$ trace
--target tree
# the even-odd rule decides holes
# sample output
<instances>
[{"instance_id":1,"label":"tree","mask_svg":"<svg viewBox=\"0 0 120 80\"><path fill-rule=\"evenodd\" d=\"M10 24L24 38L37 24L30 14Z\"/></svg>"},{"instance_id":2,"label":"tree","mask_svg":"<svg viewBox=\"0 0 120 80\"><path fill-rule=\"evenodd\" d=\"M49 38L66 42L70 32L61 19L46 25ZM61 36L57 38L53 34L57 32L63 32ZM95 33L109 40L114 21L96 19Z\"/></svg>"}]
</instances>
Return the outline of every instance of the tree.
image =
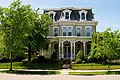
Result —
<instances>
[{"instance_id":1,"label":"tree","mask_svg":"<svg viewBox=\"0 0 120 80\"><path fill-rule=\"evenodd\" d=\"M27 52L28 50L28 60L30 63L31 59L31 54L32 52L36 52L40 50L41 49L47 49L48 43L49 45L49 40L47 38L49 30L49 28L52 23L51 19L49 18L48 14L44 14L40 15L41 14L36 13L36 17L33 22L33 25L30 27L32 27L31 31L26 32L25 36L24 37L24 44L26 47Z\"/></svg>"},{"instance_id":2,"label":"tree","mask_svg":"<svg viewBox=\"0 0 120 80\"><path fill-rule=\"evenodd\" d=\"M120 35L119 31L115 31L113 32L109 29L106 30L106 31L99 33L93 33L92 38L91 51L88 57L90 59L94 59L94 58L98 60L99 61L104 61L105 63L108 62L108 66L109 68L109 63L112 59L113 60L120 58L119 54L120 56L120 40L119 42Z\"/></svg>"},{"instance_id":3,"label":"tree","mask_svg":"<svg viewBox=\"0 0 120 80\"><path fill-rule=\"evenodd\" d=\"M44 42L47 41L47 35L49 30L48 27L52 24L51 20L47 14L40 15L38 11L40 9L34 10L32 9L30 5L21 5L21 1L19 0L17 0L12 3L11 4L8 8L0 8L0 24L2 28L3 36L4 44L3 42L4 48L4 53L8 55L9 55L10 59L10 70L12 70L12 56L13 58L14 54L18 54L24 51L24 49L27 49L29 54L29 58L28 59L30 60L31 51L36 51L40 48L37 46L42 46L42 43L46 43Z\"/></svg>"}]
</instances>

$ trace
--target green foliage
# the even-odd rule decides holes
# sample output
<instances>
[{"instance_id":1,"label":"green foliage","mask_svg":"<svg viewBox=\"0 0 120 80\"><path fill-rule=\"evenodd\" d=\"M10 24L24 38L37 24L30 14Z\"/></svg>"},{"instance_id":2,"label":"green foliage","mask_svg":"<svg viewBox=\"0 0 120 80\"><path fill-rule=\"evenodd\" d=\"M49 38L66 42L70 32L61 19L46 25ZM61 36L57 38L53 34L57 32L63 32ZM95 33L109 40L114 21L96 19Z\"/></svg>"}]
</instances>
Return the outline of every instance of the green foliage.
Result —
<instances>
[{"instance_id":1,"label":"green foliage","mask_svg":"<svg viewBox=\"0 0 120 80\"><path fill-rule=\"evenodd\" d=\"M8 71L10 70L6 70L4 71L0 71L0 72L4 73L15 74L33 74L33 75L35 74L40 75L38 74L43 75L47 75L56 74L60 74L60 71L28 71L16 70Z\"/></svg>"},{"instance_id":2,"label":"green foliage","mask_svg":"<svg viewBox=\"0 0 120 80\"><path fill-rule=\"evenodd\" d=\"M91 50L91 51L88 57L88 59L96 59L101 62L102 61L107 62L108 60L108 62L112 60L114 60L120 58L119 54L120 56L120 40L119 42L120 36L120 32L119 31L115 31L113 32L109 29L106 30L106 31L99 33L93 33L92 36L92 42L91 47L92 45Z\"/></svg>"},{"instance_id":3,"label":"green foliage","mask_svg":"<svg viewBox=\"0 0 120 80\"><path fill-rule=\"evenodd\" d=\"M77 63L81 63L84 59L84 54L82 50L81 50L77 53L75 62Z\"/></svg>"},{"instance_id":4,"label":"green foliage","mask_svg":"<svg viewBox=\"0 0 120 80\"><path fill-rule=\"evenodd\" d=\"M2 29L2 35L3 41L1 46L0 44L0 48L3 50L1 52L5 54L6 55L11 58L11 62L14 55L19 55L27 51L29 54L29 61L31 58L31 53L34 52L32 53L39 51L41 48L46 49L48 48L46 47L49 43L48 39L47 41L48 30L49 32L49 27L52 23L51 19L49 18L48 14L42 14L42 16L39 12L38 13L39 9L35 10L32 9L30 5L22 5L20 0L14 0L16 1L12 2L10 6L6 8L1 8L0 6L0 29ZM1 38L1 34L0 36ZM1 47L2 45L2 49Z\"/></svg>"},{"instance_id":5,"label":"green foliage","mask_svg":"<svg viewBox=\"0 0 120 80\"><path fill-rule=\"evenodd\" d=\"M57 61L58 59L58 55L55 50L54 52L53 50L53 52L50 59L53 61Z\"/></svg>"},{"instance_id":6,"label":"green foliage","mask_svg":"<svg viewBox=\"0 0 120 80\"><path fill-rule=\"evenodd\" d=\"M1 63L6 62L10 62L10 61L7 57L3 56L0 58L0 62L3 62Z\"/></svg>"}]
</instances>

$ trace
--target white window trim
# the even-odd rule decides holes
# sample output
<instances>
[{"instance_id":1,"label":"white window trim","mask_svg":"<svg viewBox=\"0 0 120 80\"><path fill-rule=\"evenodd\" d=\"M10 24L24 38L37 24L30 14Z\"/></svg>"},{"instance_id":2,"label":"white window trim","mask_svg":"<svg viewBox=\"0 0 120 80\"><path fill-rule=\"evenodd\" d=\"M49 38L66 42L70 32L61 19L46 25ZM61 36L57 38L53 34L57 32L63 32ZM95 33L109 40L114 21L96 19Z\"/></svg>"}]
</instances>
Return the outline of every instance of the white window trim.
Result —
<instances>
[{"instance_id":1,"label":"white window trim","mask_svg":"<svg viewBox=\"0 0 120 80\"><path fill-rule=\"evenodd\" d=\"M81 31L80 32L81 36L82 34L82 27L80 26L76 26L76 34L77 34L77 28L80 28ZM76 36L78 35L76 35L74 35Z\"/></svg>"},{"instance_id":2,"label":"white window trim","mask_svg":"<svg viewBox=\"0 0 120 80\"><path fill-rule=\"evenodd\" d=\"M55 16L56 12L52 11L49 11L48 13L50 17L50 14L53 14L53 21L55 21Z\"/></svg>"},{"instance_id":3,"label":"white window trim","mask_svg":"<svg viewBox=\"0 0 120 80\"><path fill-rule=\"evenodd\" d=\"M91 35L91 31L92 27L91 26L87 26L85 27L86 37L87 35L87 28L90 28L90 33Z\"/></svg>"},{"instance_id":4,"label":"white window trim","mask_svg":"<svg viewBox=\"0 0 120 80\"><path fill-rule=\"evenodd\" d=\"M85 21L86 19L87 11L83 10L81 10L80 12L79 10L80 19L78 20L82 21ZM82 20L81 17L82 15L80 14L84 13L85 15L85 20Z\"/></svg>"},{"instance_id":5,"label":"white window trim","mask_svg":"<svg viewBox=\"0 0 120 80\"><path fill-rule=\"evenodd\" d=\"M67 33L66 31L66 36L68 36L68 27L71 27L73 31L73 26L62 26L62 37L63 35L63 28L66 27Z\"/></svg>"},{"instance_id":6,"label":"white window trim","mask_svg":"<svg viewBox=\"0 0 120 80\"><path fill-rule=\"evenodd\" d=\"M64 15L64 20L70 20L70 16L72 11L68 9L67 9L63 11ZM65 19L65 13L68 12L69 14L69 19Z\"/></svg>"},{"instance_id":7,"label":"white window trim","mask_svg":"<svg viewBox=\"0 0 120 80\"><path fill-rule=\"evenodd\" d=\"M54 37L54 32L55 28L58 28L58 37L59 35L59 27L53 27L53 35Z\"/></svg>"}]
</instances>

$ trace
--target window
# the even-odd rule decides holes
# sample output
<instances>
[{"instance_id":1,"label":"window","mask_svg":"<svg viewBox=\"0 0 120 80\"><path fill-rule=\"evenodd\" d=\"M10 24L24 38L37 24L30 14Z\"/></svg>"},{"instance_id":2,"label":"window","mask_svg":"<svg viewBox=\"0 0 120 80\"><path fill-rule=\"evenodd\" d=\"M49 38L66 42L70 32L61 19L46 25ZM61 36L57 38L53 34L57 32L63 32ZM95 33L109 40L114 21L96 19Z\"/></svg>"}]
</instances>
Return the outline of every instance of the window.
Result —
<instances>
[{"instance_id":1,"label":"window","mask_svg":"<svg viewBox=\"0 0 120 80\"><path fill-rule=\"evenodd\" d=\"M67 28L65 27L63 27L63 36L67 36L66 32L67 34Z\"/></svg>"},{"instance_id":2,"label":"window","mask_svg":"<svg viewBox=\"0 0 120 80\"><path fill-rule=\"evenodd\" d=\"M72 27L68 27L68 36L72 36Z\"/></svg>"},{"instance_id":3,"label":"window","mask_svg":"<svg viewBox=\"0 0 120 80\"><path fill-rule=\"evenodd\" d=\"M58 29L59 28L54 28L54 36L58 36L58 31L59 33Z\"/></svg>"},{"instance_id":4,"label":"window","mask_svg":"<svg viewBox=\"0 0 120 80\"><path fill-rule=\"evenodd\" d=\"M53 13L52 14L51 12L50 17L53 21Z\"/></svg>"},{"instance_id":5,"label":"window","mask_svg":"<svg viewBox=\"0 0 120 80\"><path fill-rule=\"evenodd\" d=\"M90 36L91 31L89 30L91 30L90 27L87 27L86 30L86 36Z\"/></svg>"},{"instance_id":6,"label":"window","mask_svg":"<svg viewBox=\"0 0 120 80\"><path fill-rule=\"evenodd\" d=\"M81 13L81 20L85 20L85 13Z\"/></svg>"},{"instance_id":7,"label":"window","mask_svg":"<svg viewBox=\"0 0 120 80\"><path fill-rule=\"evenodd\" d=\"M67 11L65 14L65 19L69 19L69 13Z\"/></svg>"},{"instance_id":8,"label":"window","mask_svg":"<svg viewBox=\"0 0 120 80\"><path fill-rule=\"evenodd\" d=\"M81 36L81 29L82 28L78 27L76 29L76 36Z\"/></svg>"}]
</instances>

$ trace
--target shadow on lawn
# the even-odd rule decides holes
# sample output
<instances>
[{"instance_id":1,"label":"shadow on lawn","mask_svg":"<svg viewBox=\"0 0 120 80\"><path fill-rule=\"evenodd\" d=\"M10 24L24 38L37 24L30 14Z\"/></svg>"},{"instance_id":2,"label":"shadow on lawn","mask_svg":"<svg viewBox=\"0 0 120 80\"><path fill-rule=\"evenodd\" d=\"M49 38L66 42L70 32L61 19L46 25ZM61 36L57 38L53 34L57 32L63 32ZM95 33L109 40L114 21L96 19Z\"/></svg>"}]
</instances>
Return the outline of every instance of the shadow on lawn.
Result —
<instances>
[{"instance_id":1,"label":"shadow on lawn","mask_svg":"<svg viewBox=\"0 0 120 80\"><path fill-rule=\"evenodd\" d=\"M60 74L60 72L58 71L27 71L15 70L9 71L11 70L3 70L5 71L0 71L0 72L5 73L16 74L20 74L24 75L28 74L35 75L49 75L56 74Z\"/></svg>"},{"instance_id":2,"label":"shadow on lawn","mask_svg":"<svg viewBox=\"0 0 120 80\"><path fill-rule=\"evenodd\" d=\"M109 71L107 72L105 73L107 74L120 74L120 71Z\"/></svg>"}]
</instances>

